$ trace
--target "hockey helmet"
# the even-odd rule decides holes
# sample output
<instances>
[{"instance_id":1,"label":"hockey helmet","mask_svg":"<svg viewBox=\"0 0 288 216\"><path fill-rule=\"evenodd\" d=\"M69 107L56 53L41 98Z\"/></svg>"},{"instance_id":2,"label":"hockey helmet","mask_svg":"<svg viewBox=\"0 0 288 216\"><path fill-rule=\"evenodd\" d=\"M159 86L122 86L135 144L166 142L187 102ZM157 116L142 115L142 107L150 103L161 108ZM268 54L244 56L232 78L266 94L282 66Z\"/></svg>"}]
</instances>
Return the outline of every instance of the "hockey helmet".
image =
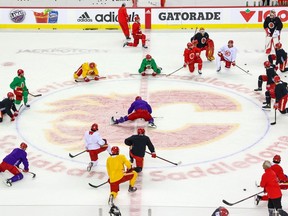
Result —
<instances>
[{"instance_id":1,"label":"hockey helmet","mask_svg":"<svg viewBox=\"0 0 288 216\"><path fill-rule=\"evenodd\" d=\"M281 156L279 155L275 155L273 158L273 162L276 163L280 163L281 161Z\"/></svg>"},{"instance_id":2,"label":"hockey helmet","mask_svg":"<svg viewBox=\"0 0 288 216\"><path fill-rule=\"evenodd\" d=\"M228 43L228 44L232 44L233 46L234 42L233 40L229 40Z\"/></svg>"},{"instance_id":3,"label":"hockey helmet","mask_svg":"<svg viewBox=\"0 0 288 216\"><path fill-rule=\"evenodd\" d=\"M135 101L138 100L142 100L141 96L136 96Z\"/></svg>"},{"instance_id":4,"label":"hockey helmet","mask_svg":"<svg viewBox=\"0 0 288 216\"><path fill-rule=\"evenodd\" d=\"M271 63L269 61L265 61L264 63L264 67L267 68L271 66Z\"/></svg>"},{"instance_id":5,"label":"hockey helmet","mask_svg":"<svg viewBox=\"0 0 288 216\"><path fill-rule=\"evenodd\" d=\"M112 205L109 212L110 216L121 216L121 214L120 210L117 206L113 205Z\"/></svg>"},{"instance_id":6,"label":"hockey helmet","mask_svg":"<svg viewBox=\"0 0 288 216\"><path fill-rule=\"evenodd\" d=\"M18 69L17 72L18 76L21 76L19 75L24 74L24 70L20 69Z\"/></svg>"},{"instance_id":7,"label":"hockey helmet","mask_svg":"<svg viewBox=\"0 0 288 216\"><path fill-rule=\"evenodd\" d=\"M14 98L14 94L12 92L8 92L7 95L8 98L11 99L9 98Z\"/></svg>"},{"instance_id":8,"label":"hockey helmet","mask_svg":"<svg viewBox=\"0 0 288 216\"><path fill-rule=\"evenodd\" d=\"M94 68L96 67L96 64L93 62L92 61L89 65L89 67L93 69Z\"/></svg>"},{"instance_id":9,"label":"hockey helmet","mask_svg":"<svg viewBox=\"0 0 288 216\"><path fill-rule=\"evenodd\" d=\"M138 14L136 14L134 20L136 21L140 21L140 18Z\"/></svg>"},{"instance_id":10,"label":"hockey helmet","mask_svg":"<svg viewBox=\"0 0 288 216\"><path fill-rule=\"evenodd\" d=\"M98 124L94 123L93 125L92 123L91 130L92 131L97 131L98 129Z\"/></svg>"},{"instance_id":11,"label":"hockey helmet","mask_svg":"<svg viewBox=\"0 0 288 216\"><path fill-rule=\"evenodd\" d=\"M212 215L213 216L228 216L229 215L229 211L224 207L221 206L217 208Z\"/></svg>"},{"instance_id":12,"label":"hockey helmet","mask_svg":"<svg viewBox=\"0 0 288 216\"><path fill-rule=\"evenodd\" d=\"M113 146L111 149L112 156L113 155L118 155L119 153L119 147L117 146Z\"/></svg>"},{"instance_id":13,"label":"hockey helmet","mask_svg":"<svg viewBox=\"0 0 288 216\"><path fill-rule=\"evenodd\" d=\"M263 169L266 169L271 167L271 162L267 160L265 161L264 161L262 165Z\"/></svg>"},{"instance_id":14,"label":"hockey helmet","mask_svg":"<svg viewBox=\"0 0 288 216\"><path fill-rule=\"evenodd\" d=\"M28 146L27 145L27 144L23 142L20 144L20 148L24 150L26 150Z\"/></svg>"},{"instance_id":15,"label":"hockey helmet","mask_svg":"<svg viewBox=\"0 0 288 216\"><path fill-rule=\"evenodd\" d=\"M276 11L273 9L271 10L270 11L270 15L274 15L275 16L276 15Z\"/></svg>"},{"instance_id":16,"label":"hockey helmet","mask_svg":"<svg viewBox=\"0 0 288 216\"><path fill-rule=\"evenodd\" d=\"M137 131L138 135L144 135L145 133L145 129L143 128L138 128Z\"/></svg>"},{"instance_id":17,"label":"hockey helmet","mask_svg":"<svg viewBox=\"0 0 288 216\"><path fill-rule=\"evenodd\" d=\"M147 60L151 60L152 58L152 56L148 54L147 53L146 58Z\"/></svg>"},{"instance_id":18,"label":"hockey helmet","mask_svg":"<svg viewBox=\"0 0 288 216\"><path fill-rule=\"evenodd\" d=\"M278 76L274 76L273 80L274 80L275 83L277 83L281 81L281 78Z\"/></svg>"},{"instance_id":19,"label":"hockey helmet","mask_svg":"<svg viewBox=\"0 0 288 216\"><path fill-rule=\"evenodd\" d=\"M279 42L275 44L275 48L277 49L281 49L282 48L282 44Z\"/></svg>"}]
</instances>

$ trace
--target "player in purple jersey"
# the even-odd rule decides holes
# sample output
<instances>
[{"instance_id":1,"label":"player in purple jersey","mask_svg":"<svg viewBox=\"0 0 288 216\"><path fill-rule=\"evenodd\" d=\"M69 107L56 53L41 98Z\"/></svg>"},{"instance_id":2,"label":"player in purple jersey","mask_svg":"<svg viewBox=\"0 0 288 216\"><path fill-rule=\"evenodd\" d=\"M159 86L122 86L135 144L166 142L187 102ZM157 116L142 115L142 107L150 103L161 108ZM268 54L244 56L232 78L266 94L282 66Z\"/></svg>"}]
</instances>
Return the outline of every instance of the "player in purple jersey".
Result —
<instances>
[{"instance_id":1,"label":"player in purple jersey","mask_svg":"<svg viewBox=\"0 0 288 216\"><path fill-rule=\"evenodd\" d=\"M20 148L16 148L9 154L5 157L0 165L0 172L4 172L7 170L14 175L14 176L8 179L6 179L4 183L8 186L12 186L12 183L20 180L23 179L23 175L19 170L18 168L21 163L23 163L24 167L23 172L28 172L29 170L29 164L27 158L27 152L26 154L27 144L23 142L20 144Z\"/></svg>"}]
</instances>

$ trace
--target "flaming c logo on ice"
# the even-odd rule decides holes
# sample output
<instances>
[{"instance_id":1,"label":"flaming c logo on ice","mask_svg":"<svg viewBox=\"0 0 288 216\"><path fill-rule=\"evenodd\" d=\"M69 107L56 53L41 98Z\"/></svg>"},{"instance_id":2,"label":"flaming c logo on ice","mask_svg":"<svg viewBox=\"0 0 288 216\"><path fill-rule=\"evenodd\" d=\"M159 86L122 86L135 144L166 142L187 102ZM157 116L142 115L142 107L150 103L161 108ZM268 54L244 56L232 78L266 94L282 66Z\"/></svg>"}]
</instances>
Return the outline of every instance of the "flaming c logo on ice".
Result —
<instances>
[{"instance_id":1,"label":"flaming c logo on ice","mask_svg":"<svg viewBox=\"0 0 288 216\"><path fill-rule=\"evenodd\" d=\"M131 122L127 122L117 125L110 125L110 118L117 113L125 115L131 103L133 102L135 95L108 96L82 95L80 99L79 96L53 102L48 104L53 109L46 110L45 113L56 114L56 119L52 120L52 128L46 130L45 134L48 140L52 143L63 146L67 149L83 149L83 144L81 140L85 131L90 129L90 126L94 123L99 124L99 131L102 137L107 139L110 144L116 143L120 144L124 142L124 139L135 133L135 124ZM185 113L190 120L184 119L183 124L176 129L170 130L163 128L152 129L146 128L147 134L156 145L157 142L157 148L193 147L193 146L211 142L228 134L238 128L238 123L208 123L194 122L190 115L204 115L208 112L220 113L229 112L238 112L240 105L235 101L226 96L206 91L175 90L168 93L165 91L154 92L149 94L149 102L154 110L173 104L192 104L196 108L189 113ZM171 114L176 120L178 115L183 120L183 114L180 109ZM174 124L167 120L170 116L162 116L168 121L164 124ZM142 126L146 126L144 120ZM157 117L154 122L157 124Z\"/></svg>"}]
</instances>

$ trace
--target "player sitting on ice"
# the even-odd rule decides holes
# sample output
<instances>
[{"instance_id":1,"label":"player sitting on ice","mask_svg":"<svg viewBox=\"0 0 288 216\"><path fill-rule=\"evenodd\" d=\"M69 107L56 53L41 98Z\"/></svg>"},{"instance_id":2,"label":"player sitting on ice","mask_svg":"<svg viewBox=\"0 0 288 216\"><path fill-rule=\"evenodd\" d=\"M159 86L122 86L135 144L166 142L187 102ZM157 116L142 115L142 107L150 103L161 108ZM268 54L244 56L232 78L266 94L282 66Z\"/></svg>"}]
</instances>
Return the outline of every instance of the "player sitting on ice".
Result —
<instances>
[{"instance_id":1,"label":"player sitting on ice","mask_svg":"<svg viewBox=\"0 0 288 216\"><path fill-rule=\"evenodd\" d=\"M114 117L111 117L111 120L113 124L117 124L122 123L129 120L132 121L141 118L149 122L148 125L149 127L156 128L156 125L154 124L154 120L152 116L151 117L152 110L151 106L144 100L139 96L138 95L135 99L135 101L133 102L128 110L128 115L125 116L118 119L114 119Z\"/></svg>"},{"instance_id":2,"label":"player sitting on ice","mask_svg":"<svg viewBox=\"0 0 288 216\"><path fill-rule=\"evenodd\" d=\"M279 65L279 69L281 72L285 72L288 71L288 66L286 69L287 63L287 54L283 48L282 49L282 45L279 41L279 43L275 44L275 53L277 54L270 54L268 57L269 62L272 64L273 64L273 60L276 60L275 66Z\"/></svg>"},{"instance_id":3,"label":"player sitting on ice","mask_svg":"<svg viewBox=\"0 0 288 216\"><path fill-rule=\"evenodd\" d=\"M184 56L184 63L183 67L189 66L188 67L190 72L193 73L195 69L195 64L198 64L198 72L201 76L202 72L201 73L202 68L202 60L200 56L201 51L202 50L196 47L197 43L197 40L195 40L191 43L187 43L187 48L185 48L183 56Z\"/></svg>"},{"instance_id":4,"label":"player sitting on ice","mask_svg":"<svg viewBox=\"0 0 288 216\"><path fill-rule=\"evenodd\" d=\"M212 214L212 216L229 216L229 211L224 207L221 206L217 208Z\"/></svg>"},{"instance_id":5,"label":"player sitting on ice","mask_svg":"<svg viewBox=\"0 0 288 216\"><path fill-rule=\"evenodd\" d=\"M142 171L144 162L144 158L146 150L146 146L147 146L151 153L152 158L156 158L155 148L151 141L149 137L145 135L145 129L143 128L138 128L137 131L137 135L133 135L125 139L124 143L128 146L130 147L130 161L132 164L135 158L136 163L136 167L133 169L138 173L140 173Z\"/></svg>"},{"instance_id":6,"label":"player sitting on ice","mask_svg":"<svg viewBox=\"0 0 288 216\"><path fill-rule=\"evenodd\" d=\"M17 70L17 75L13 80L10 85L10 88L14 90L14 93L16 97L15 104L18 105L21 103L21 102L23 98L24 104L27 107L31 107L29 106L31 105L27 104L28 100L28 96L29 92L27 87L26 84L26 79L24 76L24 70L20 69Z\"/></svg>"},{"instance_id":7,"label":"player sitting on ice","mask_svg":"<svg viewBox=\"0 0 288 216\"><path fill-rule=\"evenodd\" d=\"M281 114L285 114L288 113L288 108L286 108L287 100L288 100L288 96L287 83L281 82L281 80L279 76L275 76L274 79L275 85L276 83L275 90L275 100L274 109L278 109Z\"/></svg>"},{"instance_id":8,"label":"player sitting on ice","mask_svg":"<svg viewBox=\"0 0 288 216\"><path fill-rule=\"evenodd\" d=\"M272 45L273 45L279 42L280 38L280 34L283 27L283 24L280 18L276 16L276 13L274 9L270 11L270 15L265 18L263 25L264 28L266 33L266 45L265 43L266 54L270 54L270 53L272 49Z\"/></svg>"},{"instance_id":9,"label":"player sitting on ice","mask_svg":"<svg viewBox=\"0 0 288 216\"><path fill-rule=\"evenodd\" d=\"M156 75L161 73L162 68L157 66L157 65L155 61L152 57L151 55L147 54L145 58L143 59L140 67L138 71L143 76L147 75L146 74L146 69L152 69L153 71L152 76L156 76Z\"/></svg>"},{"instance_id":10,"label":"player sitting on ice","mask_svg":"<svg viewBox=\"0 0 288 216\"><path fill-rule=\"evenodd\" d=\"M7 98L6 98L1 101L0 102L0 124L3 120L3 115L6 114L11 117L11 121L14 121L15 119L15 117L17 117L19 112L18 111L14 103L14 94L12 92L8 92L7 94ZM11 109L14 112L13 114L11 111Z\"/></svg>"},{"instance_id":11,"label":"player sitting on ice","mask_svg":"<svg viewBox=\"0 0 288 216\"><path fill-rule=\"evenodd\" d=\"M88 63L87 61L80 66L76 72L74 72L74 79L77 80L81 77L83 78L85 82L89 82L91 78L97 81L98 79L99 81L99 73L97 69L97 65L93 62ZM89 76L90 78L87 77Z\"/></svg>"},{"instance_id":12,"label":"player sitting on ice","mask_svg":"<svg viewBox=\"0 0 288 216\"><path fill-rule=\"evenodd\" d=\"M273 78L278 75L277 74L275 71L275 69L274 65L270 65L272 64L268 61L265 61L264 64L264 66L266 70L266 75L260 75L258 78L258 88L253 90L256 91L262 91L262 87L263 81L266 81L267 83L267 85L273 85L274 83Z\"/></svg>"},{"instance_id":13,"label":"player sitting on ice","mask_svg":"<svg viewBox=\"0 0 288 216\"><path fill-rule=\"evenodd\" d=\"M141 28L140 19L139 15L136 15L134 19L135 21L132 26L132 35L134 40L132 44L132 42L125 42L122 47L129 46L137 47L139 43L139 41L140 39L142 43L142 47L146 49L147 48L149 48L145 45L146 43L146 35L142 33Z\"/></svg>"},{"instance_id":14,"label":"player sitting on ice","mask_svg":"<svg viewBox=\"0 0 288 216\"><path fill-rule=\"evenodd\" d=\"M224 61L225 63L225 68L229 68L228 69L232 66L230 65L234 66L237 64L235 63L236 59L237 50L234 46L234 44L233 40L229 40L227 45L222 46L218 51L218 54L216 58L217 72L220 72L221 70L221 61Z\"/></svg>"},{"instance_id":15,"label":"player sitting on ice","mask_svg":"<svg viewBox=\"0 0 288 216\"><path fill-rule=\"evenodd\" d=\"M16 148L9 154L5 157L0 165L0 172L4 172L7 170L14 175L13 177L6 180L5 181L4 183L8 186L12 186L12 183L20 180L23 179L23 175L19 170L18 166L23 162L24 168L23 172L29 172L29 164L27 158L27 152L26 154L27 144L23 142L20 144L20 148Z\"/></svg>"},{"instance_id":16,"label":"player sitting on ice","mask_svg":"<svg viewBox=\"0 0 288 216\"><path fill-rule=\"evenodd\" d=\"M191 39L190 41L193 42L195 40L199 41L198 42L196 47L201 49L201 51L206 50L206 56L207 60L211 61L215 59L214 56L214 44L213 40L209 38L209 34L207 33L203 27L202 26L199 30L199 32L194 35Z\"/></svg>"},{"instance_id":17,"label":"player sitting on ice","mask_svg":"<svg viewBox=\"0 0 288 216\"><path fill-rule=\"evenodd\" d=\"M108 157L106 161L106 167L109 178L108 181L110 185L110 193L108 203L111 208L109 212L111 216L112 215L115 216L119 216L121 215L120 211L117 206L114 205L114 200L117 196L120 189L120 184L129 181L129 185L128 192L132 193L136 191L137 189L138 188L134 187L135 184L137 179L138 173L132 169L132 165L129 161L123 154L119 154L119 147L114 145L111 149L111 156Z\"/></svg>"},{"instance_id":18,"label":"player sitting on ice","mask_svg":"<svg viewBox=\"0 0 288 216\"><path fill-rule=\"evenodd\" d=\"M98 131L98 124L94 123L95 124L92 124L90 131L86 131L84 135L85 145L86 151L89 152L90 160L92 161L88 164L87 169L87 171L90 172L93 166L97 166L98 162L98 154L106 150L110 155L111 151L111 147L108 144L106 139L102 139L99 132Z\"/></svg>"}]
</instances>

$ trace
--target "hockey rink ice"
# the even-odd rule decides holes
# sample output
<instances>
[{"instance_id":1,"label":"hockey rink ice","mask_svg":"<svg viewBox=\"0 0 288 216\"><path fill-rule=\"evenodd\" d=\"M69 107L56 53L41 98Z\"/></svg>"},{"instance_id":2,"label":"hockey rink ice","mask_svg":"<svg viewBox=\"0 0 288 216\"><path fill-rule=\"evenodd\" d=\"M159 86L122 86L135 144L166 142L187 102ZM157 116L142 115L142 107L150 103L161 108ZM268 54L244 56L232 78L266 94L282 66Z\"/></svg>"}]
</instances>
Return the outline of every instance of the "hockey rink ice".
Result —
<instances>
[{"instance_id":1,"label":"hockey rink ice","mask_svg":"<svg viewBox=\"0 0 288 216\"><path fill-rule=\"evenodd\" d=\"M253 198L230 207L222 203L222 198L232 203L261 191L255 185L255 181L259 182L263 173L262 164L264 160L271 160L275 154L281 155L284 172L288 174L288 114L282 115L277 111L277 124L273 126L269 124L274 121L274 110L264 112L261 108L264 100L265 84L261 93L252 91L257 87L258 76L266 73L262 63L268 59L264 52L265 38L264 30L248 30L218 31L206 29L215 44L215 58L218 49L232 39L238 51L236 64L245 70L249 70L249 74L236 67L226 70L222 62L222 72L216 73L216 61L208 62L202 51L203 66L202 75L198 75L197 70L192 74L185 68L168 77L162 75L155 77L150 76L130 75L137 73L143 58L149 53L163 69L162 74L168 74L183 66L183 52L195 29L174 31L144 31L148 39L148 49L128 47L123 48L124 37L121 31L18 31L1 31L0 66L0 95L2 99L10 90L9 85L21 67L25 72L26 82L31 94L42 94L41 98L29 96L30 108L24 108L15 122L10 122L10 118L5 115L4 121L0 126L0 158L2 159L23 141L28 144L27 152L31 171L37 174L35 179L28 173L24 173L24 179L8 187L4 183L0 185L0 215L58 216L62 215L77 216L104 216L109 215L108 199L110 190L108 183L96 189L89 186L88 182L97 185L106 181L107 177L105 164L108 153L104 152L99 155L99 163L89 174L86 170L89 159L87 152L71 159L68 154L76 154L84 150L83 134L94 122L99 124L99 133L112 145L120 146L120 152L128 157L128 147L124 145L124 139L136 133L136 127L143 126L155 146L157 155L176 163L182 161L179 167L146 154L144 168L136 183L138 190L132 194L127 191L128 183L122 184L115 203L120 209L123 216L174 216L179 215L210 216L217 207L225 206L232 216L259 216L268 215L267 202L263 201L256 207ZM126 114L129 107L138 94L152 105L156 129L148 128L144 121L139 120L118 125L110 125L111 116L119 117ZM96 62L100 75L107 78L87 83L74 83L73 74L83 62ZM281 37L284 50L288 51L288 31L283 31ZM283 191L282 203L284 210L288 211L288 191ZM10 172L0 173L1 181L12 176ZM287 74L279 72L280 77L287 82Z\"/></svg>"}]
</instances>

